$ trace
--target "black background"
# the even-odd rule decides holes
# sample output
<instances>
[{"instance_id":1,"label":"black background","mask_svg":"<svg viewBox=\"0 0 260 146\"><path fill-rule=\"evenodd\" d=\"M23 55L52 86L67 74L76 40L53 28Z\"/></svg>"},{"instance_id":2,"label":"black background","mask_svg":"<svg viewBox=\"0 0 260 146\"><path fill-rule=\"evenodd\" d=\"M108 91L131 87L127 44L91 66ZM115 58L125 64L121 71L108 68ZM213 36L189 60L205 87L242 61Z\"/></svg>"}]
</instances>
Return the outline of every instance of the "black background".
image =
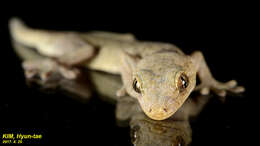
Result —
<instances>
[{"instance_id":1,"label":"black background","mask_svg":"<svg viewBox=\"0 0 260 146\"><path fill-rule=\"evenodd\" d=\"M78 31L99 30L118 32L132 32L139 40L144 40L168 42L175 44L188 54L195 50L201 50L205 56L212 73L219 80L224 81L235 79L246 88L246 92L241 96L229 96L224 104L214 98L201 114L197 121L192 124L193 130L193 145L249 145L258 141L254 137L259 135L255 124L258 116L257 101L258 95L251 92L257 90L258 82L257 70L259 61L255 50L259 50L259 45L255 45L259 38L256 25L257 14L253 6L242 4L238 5L234 3L208 6L203 9L193 6L181 8L177 5L157 4L153 7L139 4L131 5L127 3L111 6L100 2L100 5L84 4L70 5L66 7L50 3L45 6L40 2L25 7L16 3L3 8L7 10L1 12L0 29L1 78L0 119L0 125L1 133L39 133L44 135L44 139L38 143L83 143L87 145L130 145L129 127L121 128L116 125L114 110L115 106L94 98L89 103L83 103L58 93L46 94L27 87L24 80L23 71L20 65L20 61L12 50L7 26L9 18L16 16L21 18L32 27L57 30L74 30Z\"/></svg>"}]
</instances>

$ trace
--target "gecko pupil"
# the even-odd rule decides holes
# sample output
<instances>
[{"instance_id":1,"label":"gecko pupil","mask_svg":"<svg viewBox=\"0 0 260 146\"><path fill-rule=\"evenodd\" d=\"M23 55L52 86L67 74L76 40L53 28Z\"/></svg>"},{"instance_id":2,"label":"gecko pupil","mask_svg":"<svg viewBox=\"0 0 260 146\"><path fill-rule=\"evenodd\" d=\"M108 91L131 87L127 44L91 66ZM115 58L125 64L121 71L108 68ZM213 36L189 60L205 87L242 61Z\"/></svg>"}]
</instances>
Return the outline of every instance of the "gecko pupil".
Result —
<instances>
[{"instance_id":1,"label":"gecko pupil","mask_svg":"<svg viewBox=\"0 0 260 146\"><path fill-rule=\"evenodd\" d=\"M181 79L183 87L185 88L189 85L188 84L185 78L182 76Z\"/></svg>"},{"instance_id":2,"label":"gecko pupil","mask_svg":"<svg viewBox=\"0 0 260 146\"><path fill-rule=\"evenodd\" d=\"M135 79L134 78L133 84L133 88L137 93L141 93L140 86L139 82Z\"/></svg>"},{"instance_id":3,"label":"gecko pupil","mask_svg":"<svg viewBox=\"0 0 260 146\"><path fill-rule=\"evenodd\" d=\"M189 84L188 78L184 73L182 74L181 75L179 79L179 84L178 82L179 86L178 84L180 91L182 91L187 88Z\"/></svg>"}]
</instances>

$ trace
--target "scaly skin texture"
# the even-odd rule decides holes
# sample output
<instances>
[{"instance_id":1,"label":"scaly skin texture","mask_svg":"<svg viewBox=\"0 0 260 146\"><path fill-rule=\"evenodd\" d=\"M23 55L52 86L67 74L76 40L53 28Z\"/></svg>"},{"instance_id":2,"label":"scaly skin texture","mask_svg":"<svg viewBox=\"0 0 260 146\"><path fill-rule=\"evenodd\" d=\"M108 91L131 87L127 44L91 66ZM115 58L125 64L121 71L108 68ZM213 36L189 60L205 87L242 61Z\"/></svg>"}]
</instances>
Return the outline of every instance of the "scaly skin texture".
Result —
<instances>
[{"instance_id":1,"label":"scaly skin texture","mask_svg":"<svg viewBox=\"0 0 260 146\"><path fill-rule=\"evenodd\" d=\"M123 87L117 93L118 96L124 96L126 93L138 100L145 114L151 118L157 120L162 120L168 118L174 114L181 106L196 86L196 75L198 75L202 83L197 88L203 94L209 94L210 89L220 96L225 96L227 91L236 93L243 92L244 88L240 86L233 80L225 83L219 82L213 78L201 52L198 51L189 56L184 54L181 50L172 44L156 42L147 42L136 40L132 34L121 34L105 32L91 32L85 33L48 31L33 29L26 26L18 19L11 19L9 24L12 38L17 42L27 46L34 48L43 55L53 58L53 60L27 61L22 64L27 73L28 78L40 73L43 80L48 80L48 76L53 69L67 78L74 80L79 72L75 67L80 65L85 66L91 69L103 71L116 74L120 74L123 82Z\"/></svg>"}]
</instances>

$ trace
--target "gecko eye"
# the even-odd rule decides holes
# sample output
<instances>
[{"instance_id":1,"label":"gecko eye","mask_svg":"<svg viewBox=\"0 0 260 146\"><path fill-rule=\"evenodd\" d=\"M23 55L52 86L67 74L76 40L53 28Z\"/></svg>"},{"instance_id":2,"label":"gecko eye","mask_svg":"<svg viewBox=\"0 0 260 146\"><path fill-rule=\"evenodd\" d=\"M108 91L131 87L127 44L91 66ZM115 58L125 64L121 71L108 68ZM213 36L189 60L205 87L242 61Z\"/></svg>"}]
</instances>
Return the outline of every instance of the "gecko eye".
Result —
<instances>
[{"instance_id":1,"label":"gecko eye","mask_svg":"<svg viewBox=\"0 0 260 146\"><path fill-rule=\"evenodd\" d=\"M141 88L140 84L137 80L136 77L133 82L133 88L137 93L141 93L141 89L139 88Z\"/></svg>"},{"instance_id":2,"label":"gecko eye","mask_svg":"<svg viewBox=\"0 0 260 146\"><path fill-rule=\"evenodd\" d=\"M178 87L181 93L183 91L187 88L189 84L189 80L187 76L183 73L182 73L179 78L178 81Z\"/></svg>"}]
</instances>

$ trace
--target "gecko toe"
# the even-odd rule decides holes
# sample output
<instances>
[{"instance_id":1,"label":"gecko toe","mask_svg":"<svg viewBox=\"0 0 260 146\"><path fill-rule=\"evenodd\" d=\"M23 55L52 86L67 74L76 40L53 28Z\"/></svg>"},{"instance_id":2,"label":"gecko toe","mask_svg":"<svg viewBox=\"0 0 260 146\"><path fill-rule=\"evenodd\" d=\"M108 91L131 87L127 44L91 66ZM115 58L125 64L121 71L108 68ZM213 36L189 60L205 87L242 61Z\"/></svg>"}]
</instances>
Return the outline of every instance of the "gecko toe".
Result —
<instances>
[{"instance_id":1,"label":"gecko toe","mask_svg":"<svg viewBox=\"0 0 260 146\"><path fill-rule=\"evenodd\" d=\"M229 81L225 84L229 87L235 87L237 85L237 81L235 80L230 80L232 81Z\"/></svg>"},{"instance_id":2,"label":"gecko toe","mask_svg":"<svg viewBox=\"0 0 260 146\"><path fill-rule=\"evenodd\" d=\"M25 73L25 77L29 79L34 78L37 74L38 73L34 70L26 70Z\"/></svg>"},{"instance_id":3,"label":"gecko toe","mask_svg":"<svg viewBox=\"0 0 260 146\"><path fill-rule=\"evenodd\" d=\"M225 97L227 93L226 92L225 90L220 90L216 92L218 96L223 97Z\"/></svg>"},{"instance_id":4,"label":"gecko toe","mask_svg":"<svg viewBox=\"0 0 260 146\"><path fill-rule=\"evenodd\" d=\"M245 91L245 88L242 86L238 86L229 90L231 91L229 92L237 93L241 93Z\"/></svg>"},{"instance_id":5,"label":"gecko toe","mask_svg":"<svg viewBox=\"0 0 260 146\"><path fill-rule=\"evenodd\" d=\"M210 93L210 89L206 87L205 87L201 89L200 92L202 95L208 95Z\"/></svg>"}]
</instances>

